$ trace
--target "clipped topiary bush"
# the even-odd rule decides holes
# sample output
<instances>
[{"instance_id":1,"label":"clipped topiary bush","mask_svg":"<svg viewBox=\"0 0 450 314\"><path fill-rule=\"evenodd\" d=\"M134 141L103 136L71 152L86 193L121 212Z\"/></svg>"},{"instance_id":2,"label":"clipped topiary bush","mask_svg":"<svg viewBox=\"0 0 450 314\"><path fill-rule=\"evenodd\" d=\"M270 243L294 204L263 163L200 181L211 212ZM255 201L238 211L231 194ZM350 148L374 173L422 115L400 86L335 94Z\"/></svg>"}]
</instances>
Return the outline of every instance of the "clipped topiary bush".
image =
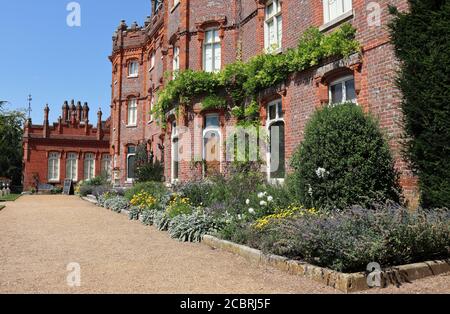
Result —
<instances>
[{"instance_id":1,"label":"clipped topiary bush","mask_svg":"<svg viewBox=\"0 0 450 314\"><path fill-rule=\"evenodd\" d=\"M360 106L350 103L333 106L329 106L315 112L306 127L304 140L295 153L291 161L291 165L294 170L288 181L289 190L308 208L316 207L321 208L343 208L356 204L368 205L376 201L392 200L399 201L399 194L398 175L394 168L394 164L389 147L375 119L364 114Z\"/></svg>"}]
</instances>

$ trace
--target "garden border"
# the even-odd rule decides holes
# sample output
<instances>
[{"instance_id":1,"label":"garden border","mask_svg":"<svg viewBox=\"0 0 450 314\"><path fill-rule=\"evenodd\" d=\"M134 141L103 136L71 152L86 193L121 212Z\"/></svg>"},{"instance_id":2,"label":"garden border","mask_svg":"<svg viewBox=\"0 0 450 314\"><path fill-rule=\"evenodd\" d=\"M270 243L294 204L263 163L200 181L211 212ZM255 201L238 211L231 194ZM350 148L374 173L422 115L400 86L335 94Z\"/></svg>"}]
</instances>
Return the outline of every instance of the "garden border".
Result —
<instances>
[{"instance_id":1,"label":"garden border","mask_svg":"<svg viewBox=\"0 0 450 314\"><path fill-rule=\"evenodd\" d=\"M367 276L365 272L355 273L342 273L333 270L312 265L307 263L289 259L281 256L264 254L262 251L228 241L219 239L210 235L204 235L202 242L215 249L221 249L239 255L256 264L273 267L279 270L295 275L303 276L346 293L357 292L371 289L367 283ZM443 273L450 272L450 260L436 260L387 268L381 274L381 279L382 289L392 284L398 286L404 283L410 283L411 281L431 276L435 276Z\"/></svg>"}]
</instances>

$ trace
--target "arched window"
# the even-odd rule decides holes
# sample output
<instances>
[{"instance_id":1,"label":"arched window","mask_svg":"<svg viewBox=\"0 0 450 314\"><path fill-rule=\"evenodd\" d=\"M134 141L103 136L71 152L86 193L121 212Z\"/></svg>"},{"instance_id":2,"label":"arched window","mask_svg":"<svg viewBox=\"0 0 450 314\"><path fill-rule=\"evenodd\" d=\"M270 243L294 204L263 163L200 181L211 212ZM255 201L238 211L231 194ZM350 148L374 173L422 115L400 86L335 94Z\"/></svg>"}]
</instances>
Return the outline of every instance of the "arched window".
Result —
<instances>
[{"instance_id":1,"label":"arched window","mask_svg":"<svg viewBox=\"0 0 450 314\"><path fill-rule=\"evenodd\" d=\"M221 160L220 151L220 141L221 137L220 135L219 118L219 114L209 114L205 116L205 127L203 131L203 158L205 162L204 174L206 175L220 172L220 158Z\"/></svg>"},{"instance_id":2,"label":"arched window","mask_svg":"<svg viewBox=\"0 0 450 314\"><path fill-rule=\"evenodd\" d=\"M48 180L51 182L59 182L60 180L60 154L56 152L50 152L48 158Z\"/></svg>"},{"instance_id":3,"label":"arched window","mask_svg":"<svg viewBox=\"0 0 450 314\"><path fill-rule=\"evenodd\" d=\"M66 163L66 179L69 179L73 181L77 181L78 175L78 155L75 153L68 153Z\"/></svg>"},{"instance_id":4,"label":"arched window","mask_svg":"<svg viewBox=\"0 0 450 314\"><path fill-rule=\"evenodd\" d=\"M138 77L139 73L139 65L138 61L134 60L133 60L129 62L128 67L128 77Z\"/></svg>"},{"instance_id":5,"label":"arched window","mask_svg":"<svg viewBox=\"0 0 450 314\"><path fill-rule=\"evenodd\" d=\"M210 29L205 32L205 40L203 44L203 67L204 71L209 72L216 72L220 71L221 67L221 42L218 29Z\"/></svg>"},{"instance_id":6,"label":"arched window","mask_svg":"<svg viewBox=\"0 0 450 314\"><path fill-rule=\"evenodd\" d=\"M282 42L282 22L281 7L280 0L272 0L267 2L265 12L265 23L264 27L265 33L265 45L266 51L270 52L275 51L281 48Z\"/></svg>"},{"instance_id":7,"label":"arched window","mask_svg":"<svg viewBox=\"0 0 450 314\"><path fill-rule=\"evenodd\" d=\"M286 161L285 156L285 126L281 99L268 103L267 112L267 125L269 136L269 146L267 162L268 164L268 179L272 182L279 182L284 180L286 175L286 169L285 165Z\"/></svg>"},{"instance_id":8,"label":"arched window","mask_svg":"<svg viewBox=\"0 0 450 314\"><path fill-rule=\"evenodd\" d=\"M107 178L111 178L111 156L108 154L104 154L102 155L101 166L101 174Z\"/></svg>"},{"instance_id":9,"label":"arched window","mask_svg":"<svg viewBox=\"0 0 450 314\"><path fill-rule=\"evenodd\" d=\"M178 129L176 121L174 121L173 123L172 121L171 140L172 145L171 150L171 176L172 182L176 182L179 178L179 136Z\"/></svg>"},{"instance_id":10,"label":"arched window","mask_svg":"<svg viewBox=\"0 0 450 314\"><path fill-rule=\"evenodd\" d=\"M128 111L127 116L128 114L128 120L127 122L128 126L136 126L137 124L137 99L133 98L128 100Z\"/></svg>"},{"instance_id":11,"label":"arched window","mask_svg":"<svg viewBox=\"0 0 450 314\"><path fill-rule=\"evenodd\" d=\"M338 79L333 81L329 85L329 94L330 104L337 104L347 102L352 102L356 103L357 99L355 88L355 81L353 75L349 75Z\"/></svg>"},{"instance_id":12,"label":"arched window","mask_svg":"<svg viewBox=\"0 0 450 314\"><path fill-rule=\"evenodd\" d=\"M136 177L136 146L128 146L127 151L127 180L128 182L132 182Z\"/></svg>"},{"instance_id":13,"label":"arched window","mask_svg":"<svg viewBox=\"0 0 450 314\"><path fill-rule=\"evenodd\" d=\"M89 180L95 177L95 155L92 153L87 153L85 154L84 163L84 178L85 180Z\"/></svg>"}]
</instances>

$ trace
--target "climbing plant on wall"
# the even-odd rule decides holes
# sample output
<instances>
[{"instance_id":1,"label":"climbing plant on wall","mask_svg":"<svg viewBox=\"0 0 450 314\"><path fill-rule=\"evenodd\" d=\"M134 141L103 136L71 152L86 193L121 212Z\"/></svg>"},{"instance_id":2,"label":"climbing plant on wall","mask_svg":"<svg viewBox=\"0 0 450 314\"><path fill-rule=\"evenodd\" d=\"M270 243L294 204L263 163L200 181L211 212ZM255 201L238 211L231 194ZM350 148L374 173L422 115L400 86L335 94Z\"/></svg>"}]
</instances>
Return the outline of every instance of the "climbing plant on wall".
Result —
<instances>
[{"instance_id":1,"label":"climbing plant on wall","mask_svg":"<svg viewBox=\"0 0 450 314\"><path fill-rule=\"evenodd\" d=\"M228 65L221 71L217 73L209 73L202 71L185 70L179 73L176 78L168 82L166 86L159 94L158 100L152 112L160 123L164 123L166 111L180 104L188 105L194 97L204 96L206 104L202 104L209 109L228 107L233 115L242 121L254 121L258 116L257 95L260 91L284 82L291 73L298 72L317 65L323 60L330 57L346 57L360 50L360 45L355 39L356 31L348 22L335 31L329 34L324 34L316 28L310 28L301 36L298 46L281 54L263 54L255 56L247 62L238 61Z\"/></svg>"}]
</instances>

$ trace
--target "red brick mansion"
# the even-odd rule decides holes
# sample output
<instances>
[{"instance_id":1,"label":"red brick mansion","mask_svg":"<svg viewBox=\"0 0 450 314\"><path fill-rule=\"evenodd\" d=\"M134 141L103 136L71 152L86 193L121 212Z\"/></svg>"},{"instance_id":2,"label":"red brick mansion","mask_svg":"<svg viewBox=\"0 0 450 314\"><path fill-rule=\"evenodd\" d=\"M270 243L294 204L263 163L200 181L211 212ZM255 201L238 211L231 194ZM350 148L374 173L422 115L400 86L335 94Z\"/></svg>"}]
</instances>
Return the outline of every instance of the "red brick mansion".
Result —
<instances>
[{"instance_id":1,"label":"red brick mansion","mask_svg":"<svg viewBox=\"0 0 450 314\"><path fill-rule=\"evenodd\" d=\"M389 18L388 5L394 5L403 10L407 10L407 0L380 0L375 3L365 0L194 0L152 0L152 12L143 25L121 23L113 36L112 69L111 152L117 180L122 184L133 181L132 167L136 146L144 142L157 159L164 161L166 181L187 180L207 175L203 167L194 167L189 160L179 161L180 149L178 129L182 127L192 130L189 134L192 145L183 148L191 151L191 155L211 153L210 144L211 135L216 138L213 154L217 154L217 169L223 171L226 167L223 139L227 138L227 127L235 123L234 119L224 110L203 110L195 103L179 115L168 113L166 117L168 127L163 129L153 118L150 112L167 80L166 73L188 69L199 71L218 71L237 60L246 61L255 55L265 53L267 47L275 47L279 53L296 46L301 35L307 28L314 26L324 33L331 32L344 22L349 22L357 29L357 39L361 45L362 52L345 59L324 63L289 77L283 85L264 92L258 97L261 125L270 131L272 126L281 127L279 151L275 152L285 164L281 171L272 172L267 169L269 179L284 179L289 159L302 140L304 127L313 111L319 106L342 101L353 101L379 118L382 127L387 134L401 175L401 184L408 199L413 200L417 198L417 185L416 180L400 156L401 113L399 109L400 97L394 81L397 66L386 25ZM370 23L371 14L378 9L379 23Z\"/></svg>"}]
</instances>

